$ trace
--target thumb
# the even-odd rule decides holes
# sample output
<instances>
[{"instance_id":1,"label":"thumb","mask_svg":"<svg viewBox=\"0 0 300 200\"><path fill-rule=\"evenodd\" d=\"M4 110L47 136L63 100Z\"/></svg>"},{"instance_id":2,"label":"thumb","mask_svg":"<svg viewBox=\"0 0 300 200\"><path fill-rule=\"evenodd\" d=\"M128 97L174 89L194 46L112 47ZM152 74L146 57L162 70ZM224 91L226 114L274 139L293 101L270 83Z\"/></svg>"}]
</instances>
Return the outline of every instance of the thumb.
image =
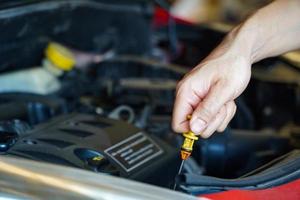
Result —
<instances>
[{"instance_id":1,"label":"thumb","mask_svg":"<svg viewBox=\"0 0 300 200\"><path fill-rule=\"evenodd\" d=\"M199 133L205 129L210 122L217 114L224 105L233 98L233 93L231 88L227 86L226 85L223 81L218 81L216 84L211 87L208 93L205 97L202 102L199 103L193 113L190 123L190 129L195 133Z\"/></svg>"}]
</instances>

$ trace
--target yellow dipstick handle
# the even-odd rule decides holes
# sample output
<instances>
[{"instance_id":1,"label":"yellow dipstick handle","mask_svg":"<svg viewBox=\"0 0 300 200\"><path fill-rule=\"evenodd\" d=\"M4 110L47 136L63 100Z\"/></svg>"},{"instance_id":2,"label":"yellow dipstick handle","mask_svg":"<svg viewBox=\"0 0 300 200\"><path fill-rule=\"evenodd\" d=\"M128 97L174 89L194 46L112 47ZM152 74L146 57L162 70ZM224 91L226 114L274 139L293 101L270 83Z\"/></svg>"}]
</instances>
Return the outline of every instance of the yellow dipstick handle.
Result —
<instances>
[{"instance_id":1,"label":"yellow dipstick handle","mask_svg":"<svg viewBox=\"0 0 300 200\"><path fill-rule=\"evenodd\" d=\"M183 133L184 138L185 138L183 143L181 147L181 159L184 160L188 159L189 158L191 154L193 149L193 145L195 140L198 140L198 137L191 131L187 131L189 132ZM189 116L191 115L187 116L187 119L190 120L191 116Z\"/></svg>"}]
</instances>

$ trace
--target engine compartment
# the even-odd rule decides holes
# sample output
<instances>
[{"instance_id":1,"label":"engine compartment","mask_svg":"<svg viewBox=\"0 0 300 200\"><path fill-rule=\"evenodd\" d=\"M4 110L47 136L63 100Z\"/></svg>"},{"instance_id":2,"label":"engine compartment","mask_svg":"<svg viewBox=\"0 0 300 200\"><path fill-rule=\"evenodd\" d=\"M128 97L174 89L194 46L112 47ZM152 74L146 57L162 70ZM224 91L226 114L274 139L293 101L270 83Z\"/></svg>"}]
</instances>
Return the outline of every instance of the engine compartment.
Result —
<instances>
[{"instance_id":1,"label":"engine compartment","mask_svg":"<svg viewBox=\"0 0 300 200\"><path fill-rule=\"evenodd\" d=\"M61 87L57 92L46 95L12 91L0 94L0 150L3 156L20 157L70 166L144 182L168 188L172 187L179 163L179 152L182 139L180 135L173 132L170 126L176 84L184 74L208 54L222 38L225 33L208 25L196 26L189 24L177 24L175 34L172 22L159 27L153 23L154 4L150 1L107 1L103 0L73 1L31 1L1 8L0 13L0 29L5 31L0 33L0 79L2 74L14 71L23 70L40 65L44 56L44 50L49 42L55 41L72 50L82 62L80 66L60 77ZM298 68L278 57L262 61L254 66L252 78L247 90L237 101L238 111L229 128L220 134L215 134L212 138L198 141L192 157L186 164L184 170L186 177L201 175L226 179L237 179L253 171L299 147L299 80L300 76ZM138 147L134 147L131 151L142 153L150 148L152 157L145 155L139 158L140 165L132 167L124 157L118 159L110 150L118 151L120 146L129 141L129 147L133 136L143 140ZM190 189L188 184L205 184L192 181L188 183L181 177L181 191L193 194L211 192L208 183L212 183L212 190L216 190L211 179L207 180L207 189L198 191ZM292 164L298 166L300 158L299 153L295 152ZM298 171L295 176L287 181L300 177ZM292 77L283 75L292 73L297 75ZM222 185L219 190L227 190Z\"/></svg>"}]
</instances>

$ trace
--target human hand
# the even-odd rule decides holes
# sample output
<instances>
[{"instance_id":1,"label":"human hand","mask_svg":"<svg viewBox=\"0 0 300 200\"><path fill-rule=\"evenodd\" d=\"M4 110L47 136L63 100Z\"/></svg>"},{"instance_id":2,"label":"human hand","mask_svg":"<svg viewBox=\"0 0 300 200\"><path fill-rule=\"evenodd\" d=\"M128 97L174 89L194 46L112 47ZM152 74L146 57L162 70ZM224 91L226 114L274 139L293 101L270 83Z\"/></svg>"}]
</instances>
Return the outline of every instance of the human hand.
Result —
<instances>
[{"instance_id":1,"label":"human hand","mask_svg":"<svg viewBox=\"0 0 300 200\"><path fill-rule=\"evenodd\" d=\"M212 135L215 131L222 132L227 126L230 121L233 117L236 111L236 106L233 100L236 98L242 93L248 84L251 74L251 60L246 56L242 55L242 50L226 40L218 47L202 62L186 75L177 85L176 98L174 105L172 127L177 132L186 132L191 129L196 134L200 134L203 138L207 138ZM185 117L190 114L193 114L191 119L189 122Z\"/></svg>"},{"instance_id":2,"label":"human hand","mask_svg":"<svg viewBox=\"0 0 300 200\"><path fill-rule=\"evenodd\" d=\"M177 132L185 132L191 129L195 133L207 138L216 130L220 132L224 130L235 113L236 107L234 101L246 87L250 79L251 71L251 64L265 58L279 55L286 52L300 48L300 42L299 38L300 30L299 26L300 20L300 1L295 1L277 0L260 9L246 20L231 31L223 41L209 56L182 79L178 84L176 98L173 113L173 129ZM185 116L192 114L191 120L187 121Z\"/></svg>"}]
</instances>

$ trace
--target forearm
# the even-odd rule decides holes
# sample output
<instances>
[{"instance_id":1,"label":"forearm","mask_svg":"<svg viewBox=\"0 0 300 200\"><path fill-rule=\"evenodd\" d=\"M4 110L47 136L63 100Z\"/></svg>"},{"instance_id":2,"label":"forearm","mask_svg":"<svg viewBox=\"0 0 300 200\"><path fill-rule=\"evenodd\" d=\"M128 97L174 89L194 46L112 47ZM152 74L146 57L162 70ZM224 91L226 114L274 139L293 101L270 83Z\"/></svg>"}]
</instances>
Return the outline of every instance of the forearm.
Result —
<instances>
[{"instance_id":1,"label":"forearm","mask_svg":"<svg viewBox=\"0 0 300 200\"><path fill-rule=\"evenodd\" d=\"M233 30L229 34L221 45L230 46L234 53L238 53L249 59L251 63L253 63L265 58L279 55L286 52L300 48L300 0L278 0L259 10L244 22Z\"/></svg>"}]
</instances>

